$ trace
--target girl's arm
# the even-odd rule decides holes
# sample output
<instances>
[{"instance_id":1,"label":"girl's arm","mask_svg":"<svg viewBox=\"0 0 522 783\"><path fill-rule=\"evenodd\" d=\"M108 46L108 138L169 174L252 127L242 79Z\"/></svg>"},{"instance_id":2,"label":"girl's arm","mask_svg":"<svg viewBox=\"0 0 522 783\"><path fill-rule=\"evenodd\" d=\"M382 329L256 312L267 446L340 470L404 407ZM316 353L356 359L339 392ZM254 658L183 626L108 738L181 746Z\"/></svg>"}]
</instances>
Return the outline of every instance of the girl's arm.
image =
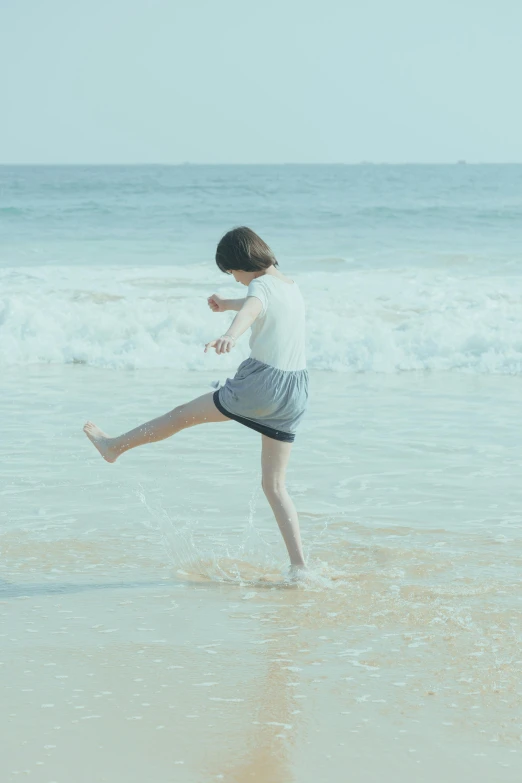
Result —
<instances>
[{"instance_id":1,"label":"girl's arm","mask_svg":"<svg viewBox=\"0 0 522 783\"><path fill-rule=\"evenodd\" d=\"M225 334L221 337L206 344L205 349L205 353L210 348L214 347L218 354L229 352L235 345L236 341L252 324L262 311L262 303L256 296L250 296L243 300L244 303Z\"/></svg>"},{"instance_id":2,"label":"girl's arm","mask_svg":"<svg viewBox=\"0 0 522 783\"><path fill-rule=\"evenodd\" d=\"M226 308L227 310L231 310L240 311L246 301L246 298L241 298L239 299L233 299L225 300Z\"/></svg>"},{"instance_id":3,"label":"girl's arm","mask_svg":"<svg viewBox=\"0 0 522 783\"><path fill-rule=\"evenodd\" d=\"M213 312L223 312L229 310L239 311L245 302L245 298L239 299L224 299L216 294L208 297L208 303Z\"/></svg>"}]
</instances>

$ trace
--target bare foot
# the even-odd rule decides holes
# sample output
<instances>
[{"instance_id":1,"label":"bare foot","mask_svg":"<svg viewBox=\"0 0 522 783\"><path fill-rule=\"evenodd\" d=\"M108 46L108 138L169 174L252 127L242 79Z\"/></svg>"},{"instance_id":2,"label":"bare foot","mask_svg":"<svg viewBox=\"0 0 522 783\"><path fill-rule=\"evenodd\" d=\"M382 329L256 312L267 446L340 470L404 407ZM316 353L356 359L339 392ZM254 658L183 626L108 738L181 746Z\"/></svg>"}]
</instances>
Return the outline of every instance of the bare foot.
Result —
<instances>
[{"instance_id":1,"label":"bare foot","mask_svg":"<svg viewBox=\"0 0 522 783\"><path fill-rule=\"evenodd\" d=\"M308 573L306 565L302 564L290 564L288 571L287 578L290 582L294 582L306 580Z\"/></svg>"},{"instance_id":2,"label":"bare foot","mask_svg":"<svg viewBox=\"0 0 522 783\"><path fill-rule=\"evenodd\" d=\"M118 450L111 445L114 439L111 438L93 423L89 421L84 425L83 430L105 460L110 463L114 463L119 455Z\"/></svg>"}]
</instances>

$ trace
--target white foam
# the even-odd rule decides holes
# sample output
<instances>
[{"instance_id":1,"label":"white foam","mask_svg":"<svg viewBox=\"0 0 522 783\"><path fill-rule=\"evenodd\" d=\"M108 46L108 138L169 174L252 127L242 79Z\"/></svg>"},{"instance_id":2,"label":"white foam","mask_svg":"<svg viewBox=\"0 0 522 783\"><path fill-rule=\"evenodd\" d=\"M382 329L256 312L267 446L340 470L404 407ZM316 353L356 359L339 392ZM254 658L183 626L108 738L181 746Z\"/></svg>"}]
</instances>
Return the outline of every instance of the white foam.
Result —
<instances>
[{"instance_id":1,"label":"white foam","mask_svg":"<svg viewBox=\"0 0 522 783\"><path fill-rule=\"evenodd\" d=\"M205 343L224 332L235 313L214 314L208 309L206 297L215 291L237 298L246 292L208 266L188 266L180 269L163 267L125 269L121 267L107 268L41 267L0 270L0 366L76 362L112 369L169 368L191 370L211 370L224 378L249 354L247 334L232 354L220 357L203 351ZM297 277L308 305L308 367L339 372L429 370L516 374L522 372L522 278L516 276L452 275L436 270L347 270L336 272L304 272Z\"/></svg>"}]
</instances>

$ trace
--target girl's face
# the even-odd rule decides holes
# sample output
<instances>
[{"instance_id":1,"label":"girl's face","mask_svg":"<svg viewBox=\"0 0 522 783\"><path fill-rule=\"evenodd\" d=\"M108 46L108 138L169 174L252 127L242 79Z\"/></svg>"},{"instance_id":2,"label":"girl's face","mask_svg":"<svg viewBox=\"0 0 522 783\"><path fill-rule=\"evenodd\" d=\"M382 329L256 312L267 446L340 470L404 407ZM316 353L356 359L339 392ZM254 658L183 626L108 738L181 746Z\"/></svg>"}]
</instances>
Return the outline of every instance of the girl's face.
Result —
<instances>
[{"instance_id":1,"label":"girl's face","mask_svg":"<svg viewBox=\"0 0 522 783\"><path fill-rule=\"evenodd\" d=\"M241 270L231 270L231 272L234 277L235 281L244 285L247 287L257 274L254 272L248 272Z\"/></svg>"}]
</instances>

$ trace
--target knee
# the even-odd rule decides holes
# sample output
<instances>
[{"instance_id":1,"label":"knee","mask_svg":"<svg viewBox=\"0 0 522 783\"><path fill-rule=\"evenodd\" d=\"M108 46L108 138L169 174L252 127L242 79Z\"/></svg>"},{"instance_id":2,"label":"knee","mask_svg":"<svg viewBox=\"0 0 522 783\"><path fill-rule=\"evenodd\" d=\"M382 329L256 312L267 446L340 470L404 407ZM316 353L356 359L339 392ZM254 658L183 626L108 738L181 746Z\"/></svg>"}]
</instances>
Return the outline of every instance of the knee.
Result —
<instances>
[{"instance_id":1,"label":"knee","mask_svg":"<svg viewBox=\"0 0 522 783\"><path fill-rule=\"evenodd\" d=\"M280 497L286 491L286 487L284 479L274 476L267 477L263 476L262 479L262 487L264 494L268 497Z\"/></svg>"}]
</instances>

